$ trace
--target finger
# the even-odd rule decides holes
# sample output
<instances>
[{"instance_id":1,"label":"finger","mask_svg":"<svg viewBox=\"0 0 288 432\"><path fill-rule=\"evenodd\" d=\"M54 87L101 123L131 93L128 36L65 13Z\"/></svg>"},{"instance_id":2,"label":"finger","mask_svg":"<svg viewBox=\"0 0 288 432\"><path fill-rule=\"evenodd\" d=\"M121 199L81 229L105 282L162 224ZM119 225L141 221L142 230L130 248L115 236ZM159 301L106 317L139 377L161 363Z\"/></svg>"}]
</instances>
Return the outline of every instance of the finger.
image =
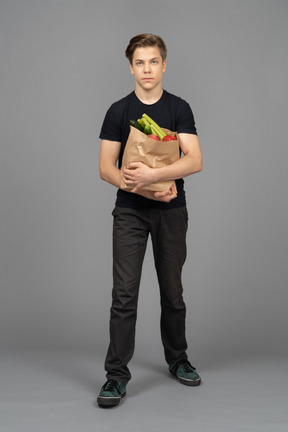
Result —
<instances>
[{"instance_id":1,"label":"finger","mask_svg":"<svg viewBox=\"0 0 288 432\"><path fill-rule=\"evenodd\" d=\"M128 179L133 179L135 174L131 171L127 170L126 173L124 170L123 175L123 176Z\"/></svg>"},{"instance_id":2,"label":"finger","mask_svg":"<svg viewBox=\"0 0 288 432\"><path fill-rule=\"evenodd\" d=\"M154 191L154 195L156 198L160 198L164 197L168 195L170 195L171 191L170 193L170 190L164 190L166 191L157 192L159 191L155 192Z\"/></svg>"},{"instance_id":3,"label":"finger","mask_svg":"<svg viewBox=\"0 0 288 432\"><path fill-rule=\"evenodd\" d=\"M165 197L163 196L167 195L168 192L169 194L169 191L164 191L158 192L160 191L155 191L154 194L155 197L158 198Z\"/></svg>"},{"instance_id":4,"label":"finger","mask_svg":"<svg viewBox=\"0 0 288 432\"><path fill-rule=\"evenodd\" d=\"M171 191L172 193L177 195L177 188L175 182L172 184Z\"/></svg>"},{"instance_id":5,"label":"finger","mask_svg":"<svg viewBox=\"0 0 288 432\"><path fill-rule=\"evenodd\" d=\"M130 169L139 167L141 163L139 162L133 162L129 163L129 164L127 168Z\"/></svg>"},{"instance_id":6,"label":"finger","mask_svg":"<svg viewBox=\"0 0 288 432\"><path fill-rule=\"evenodd\" d=\"M124 175L126 175L126 176L131 174L132 170L128 168L125 168L123 171Z\"/></svg>"}]
</instances>

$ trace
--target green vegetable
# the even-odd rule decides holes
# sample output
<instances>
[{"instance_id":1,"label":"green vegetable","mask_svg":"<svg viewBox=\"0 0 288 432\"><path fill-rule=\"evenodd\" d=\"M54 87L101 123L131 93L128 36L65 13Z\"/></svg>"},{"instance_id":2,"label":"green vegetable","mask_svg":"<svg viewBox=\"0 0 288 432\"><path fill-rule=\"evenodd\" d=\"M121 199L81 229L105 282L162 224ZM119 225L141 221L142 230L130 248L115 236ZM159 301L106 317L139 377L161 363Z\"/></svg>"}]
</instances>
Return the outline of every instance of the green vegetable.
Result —
<instances>
[{"instance_id":1,"label":"green vegetable","mask_svg":"<svg viewBox=\"0 0 288 432\"><path fill-rule=\"evenodd\" d=\"M143 116L142 119L142 124L144 124L144 126L150 126L150 124Z\"/></svg>"},{"instance_id":2,"label":"green vegetable","mask_svg":"<svg viewBox=\"0 0 288 432\"><path fill-rule=\"evenodd\" d=\"M158 132L155 127L151 124L151 126L152 134L157 135L162 141L162 138L160 137Z\"/></svg>"},{"instance_id":3,"label":"green vegetable","mask_svg":"<svg viewBox=\"0 0 288 432\"><path fill-rule=\"evenodd\" d=\"M140 126L142 131L146 134L148 135L152 134L152 132L150 124L149 125L148 121L143 118L139 119L137 121Z\"/></svg>"},{"instance_id":4,"label":"green vegetable","mask_svg":"<svg viewBox=\"0 0 288 432\"><path fill-rule=\"evenodd\" d=\"M142 132L143 132L143 127L138 122L134 120L130 120L130 125L134 127Z\"/></svg>"},{"instance_id":5,"label":"green vegetable","mask_svg":"<svg viewBox=\"0 0 288 432\"><path fill-rule=\"evenodd\" d=\"M143 114L142 117L142 119L146 120L150 125L153 133L157 134L161 140L166 136L166 134L155 121L150 118L147 114ZM154 133L153 131L154 128Z\"/></svg>"},{"instance_id":6,"label":"green vegetable","mask_svg":"<svg viewBox=\"0 0 288 432\"><path fill-rule=\"evenodd\" d=\"M144 129L144 133L147 135L148 135L152 134L152 130L150 125L145 125Z\"/></svg>"},{"instance_id":7,"label":"green vegetable","mask_svg":"<svg viewBox=\"0 0 288 432\"><path fill-rule=\"evenodd\" d=\"M140 118L142 119L138 119L137 121L140 125L142 128L143 129L144 129L145 123L144 124L144 119Z\"/></svg>"},{"instance_id":8,"label":"green vegetable","mask_svg":"<svg viewBox=\"0 0 288 432\"><path fill-rule=\"evenodd\" d=\"M136 121L134 120L130 120L130 125L134 127L147 135L157 135L162 141L166 134L155 121L152 120L147 114L143 114L141 118Z\"/></svg>"}]
</instances>

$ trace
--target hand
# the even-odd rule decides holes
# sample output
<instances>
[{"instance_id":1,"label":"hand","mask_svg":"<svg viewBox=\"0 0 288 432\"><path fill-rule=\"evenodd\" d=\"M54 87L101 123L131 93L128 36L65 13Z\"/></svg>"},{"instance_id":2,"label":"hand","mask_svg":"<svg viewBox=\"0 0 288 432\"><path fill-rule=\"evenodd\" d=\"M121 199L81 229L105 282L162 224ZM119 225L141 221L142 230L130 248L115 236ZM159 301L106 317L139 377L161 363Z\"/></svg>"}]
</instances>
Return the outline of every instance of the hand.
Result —
<instances>
[{"instance_id":1,"label":"hand","mask_svg":"<svg viewBox=\"0 0 288 432\"><path fill-rule=\"evenodd\" d=\"M169 203L169 202L177 197L177 189L176 184L174 181L170 189L165 191L159 192L154 192L154 198L155 200Z\"/></svg>"},{"instance_id":2,"label":"hand","mask_svg":"<svg viewBox=\"0 0 288 432\"><path fill-rule=\"evenodd\" d=\"M175 182L174 182L169 190L162 191L160 192L156 192L144 190L140 190L136 193L149 199L168 203L173 199L177 198L177 188Z\"/></svg>"},{"instance_id":3,"label":"hand","mask_svg":"<svg viewBox=\"0 0 288 432\"><path fill-rule=\"evenodd\" d=\"M136 192L143 187L156 181L155 174L155 170L149 167L141 162L131 162L126 168L125 165L122 169L123 179L126 185L132 187L131 192Z\"/></svg>"}]
</instances>

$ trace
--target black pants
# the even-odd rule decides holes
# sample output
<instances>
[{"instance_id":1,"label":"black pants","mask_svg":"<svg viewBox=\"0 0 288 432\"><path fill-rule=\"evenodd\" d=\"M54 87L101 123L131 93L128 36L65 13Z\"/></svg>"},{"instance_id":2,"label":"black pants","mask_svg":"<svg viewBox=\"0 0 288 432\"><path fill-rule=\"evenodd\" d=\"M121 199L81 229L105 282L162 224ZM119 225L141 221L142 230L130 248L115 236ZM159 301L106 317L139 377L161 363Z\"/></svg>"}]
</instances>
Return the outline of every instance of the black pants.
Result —
<instances>
[{"instance_id":1,"label":"black pants","mask_svg":"<svg viewBox=\"0 0 288 432\"><path fill-rule=\"evenodd\" d=\"M131 376L128 365L134 353L135 331L139 287L143 262L149 234L151 235L155 265L160 289L161 309L161 335L166 360L168 364L186 357L187 344L185 334L185 328L186 308L183 299L183 291L181 279L182 268L186 258L186 237L188 218L186 207L182 207L164 210L144 208L140 210L116 207L112 213L114 217L113 230L113 281L112 302L110 320L110 343L105 362L105 369L107 373L107 379L117 379L125 384L130 380Z\"/></svg>"}]
</instances>

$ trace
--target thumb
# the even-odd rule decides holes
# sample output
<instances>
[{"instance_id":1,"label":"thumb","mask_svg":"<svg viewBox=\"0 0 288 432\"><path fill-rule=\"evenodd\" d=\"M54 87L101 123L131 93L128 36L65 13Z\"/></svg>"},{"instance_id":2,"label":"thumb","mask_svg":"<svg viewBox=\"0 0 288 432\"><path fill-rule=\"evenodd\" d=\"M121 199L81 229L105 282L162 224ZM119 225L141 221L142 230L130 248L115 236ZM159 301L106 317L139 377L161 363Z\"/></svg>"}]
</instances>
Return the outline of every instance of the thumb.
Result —
<instances>
[{"instance_id":1,"label":"thumb","mask_svg":"<svg viewBox=\"0 0 288 432\"><path fill-rule=\"evenodd\" d=\"M137 168L138 167L140 163L138 162L131 162L130 164L129 162L128 168Z\"/></svg>"}]
</instances>

